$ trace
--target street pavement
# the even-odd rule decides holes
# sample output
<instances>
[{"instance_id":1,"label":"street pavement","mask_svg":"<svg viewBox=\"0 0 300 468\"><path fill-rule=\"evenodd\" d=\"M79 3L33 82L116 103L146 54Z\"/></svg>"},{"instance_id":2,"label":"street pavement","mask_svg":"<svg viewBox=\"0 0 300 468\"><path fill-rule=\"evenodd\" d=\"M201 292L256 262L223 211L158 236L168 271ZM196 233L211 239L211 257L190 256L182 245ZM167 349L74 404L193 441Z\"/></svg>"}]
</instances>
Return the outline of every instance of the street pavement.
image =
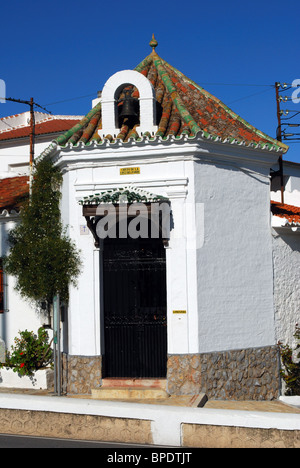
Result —
<instances>
[{"instance_id":1,"label":"street pavement","mask_svg":"<svg viewBox=\"0 0 300 468\"><path fill-rule=\"evenodd\" d=\"M117 443L109 442L87 441L64 439L48 438L40 437L24 436L16 435L0 434L0 448L94 448L117 449L144 448L148 448L149 446L138 445Z\"/></svg>"}]
</instances>

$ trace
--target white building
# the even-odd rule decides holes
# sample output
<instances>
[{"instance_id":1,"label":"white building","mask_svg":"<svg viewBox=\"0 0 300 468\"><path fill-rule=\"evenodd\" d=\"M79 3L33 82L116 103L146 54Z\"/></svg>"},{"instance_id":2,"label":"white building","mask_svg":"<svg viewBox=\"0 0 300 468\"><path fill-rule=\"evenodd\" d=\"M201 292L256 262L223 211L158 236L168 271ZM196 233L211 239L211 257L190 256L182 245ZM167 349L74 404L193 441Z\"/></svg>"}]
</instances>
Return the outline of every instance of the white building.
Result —
<instances>
[{"instance_id":1,"label":"white building","mask_svg":"<svg viewBox=\"0 0 300 468\"><path fill-rule=\"evenodd\" d=\"M77 288L71 288L68 310L63 319L64 385L69 393L89 393L110 378L166 378L168 392L178 394L194 394L204 391L209 397L235 399L273 399L279 395L279 356L276 344L279 339L291 339L298 318L299 242L300 203L299 188L293 181L293 218L287 215L286 206L281 203L271 206L270 171L287 150L286 146L251 126L222 103L158 56L155 50L157 43L151 40L152 53L134 69L117 72L105 82L101 96L93 101L93 108L79 124L54 140L39 154L53 160L63 173L61 214L69 233L81 252L83 266ZM116 238L101 239L100 225L106 221L103 203L108 202L119 218L129 209L128 228L145 226L137 205L132 200L141 201L147 213L159 206L170 210L169 231L154 239L121 235L121 223ZM128 204L124 203L124 194L128 196ZM299 166L293 164L296 174Z\"/></svg>"},{"instance_id":2,"label":"white building","mask_svg":"<svg viewBox=\"0 0 300 468\"><path fill-rule=\"evenodd\" d=\"M18 219L19 208L24 198L28 196L30 151L29 139L30 133L30 111L6 117L0 119L0 233L1 237L0 248L0 257L7 255L7 234L15 225ZM23 300L14 289L15 283L14 278L3 275L1 265L0 308L0 338L9 351L14 342L14 338L18 336L19 331L27 329L36 331L47 320L28 302ZM81 120L82 116L58 116L35 112L35 143L34 147L35 155L39 155L44 149L48 147L52 140L72 127Z\"/></svg>"}]
</instances>

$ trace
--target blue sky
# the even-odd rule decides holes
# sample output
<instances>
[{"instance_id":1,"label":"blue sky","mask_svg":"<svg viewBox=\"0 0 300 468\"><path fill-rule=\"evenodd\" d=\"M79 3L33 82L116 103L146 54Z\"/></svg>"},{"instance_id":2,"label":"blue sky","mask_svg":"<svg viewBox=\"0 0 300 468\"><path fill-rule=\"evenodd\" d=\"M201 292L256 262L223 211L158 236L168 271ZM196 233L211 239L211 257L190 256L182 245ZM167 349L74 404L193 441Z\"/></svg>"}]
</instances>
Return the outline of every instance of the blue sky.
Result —
<instances>
[{"instance_id":1,"label":"blue sky","mask_svg":"<svg viewBox=\"0 0 300 468\"><path fill-rule=\"evenodd\" d=\"M91 108L91 101L113 73L123 69L132 69L151 52L149 42L153 32L158 42L157 53L168 62L221 100L233 110L250 123L275 138L277 123L274 85L275 81L290 83L296 79L300 79L299 55L300 33L299 23L300 3L295 1L261 1L242 2L233 0L204 2L191 0L186 2L180 1L143 2L103 1L54 0L50 2L16 1L1 3L0 14L1 21L0 32L1 43L0 78L6 82L6 96L26 100L32 96L36 102L50 110L54 114L86 114ZM0 105L0 117L26 111L28 106L6 102ZM291 144L285 160L300 162L300 142ZM283 104L282 108L300 111L300 104L288 102ZM290 91L283 95L292 95Z\"/></svg>"}]
</instances>

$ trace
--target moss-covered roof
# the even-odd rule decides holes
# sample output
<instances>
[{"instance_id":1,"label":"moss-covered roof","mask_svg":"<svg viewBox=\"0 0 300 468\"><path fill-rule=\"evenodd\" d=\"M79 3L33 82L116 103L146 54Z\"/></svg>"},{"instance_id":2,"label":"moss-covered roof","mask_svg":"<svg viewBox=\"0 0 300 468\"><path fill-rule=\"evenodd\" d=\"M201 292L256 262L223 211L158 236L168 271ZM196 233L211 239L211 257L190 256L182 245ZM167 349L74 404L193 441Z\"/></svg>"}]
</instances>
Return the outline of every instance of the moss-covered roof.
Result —
<instances>
[{"instance_id":1,"label":"moss-covered roof","mask_svg":"<svg viewBox=\"0 0 300 468\"><path fill-rule=\"evenodd\" d=\"M166 138L170 136L179 137L183 135L194 137L200 133L204 137L255 146L286 152L288 147L284 144L270 137L257 129L236 114L223 103L158 56L156 52L157 41L153 37L149 44L154 50L134 69L146 77L154 86L158 112L158 128L155 136L144 134L144 136ZM101 138L97 131L102 128L101 111L101 101L78 123L54 141L61 146L68 144L76 145L80 143L86 144L101 143ZM116 138L126 143L130 138L136 139L140 138L134 126L130 125L125 118L120 127L120 132ZM132 86L131 96L138 98L139 94L138 90ZM104 139L112 140L112 136L108 135Z\"/></svg>"}]
</instances>

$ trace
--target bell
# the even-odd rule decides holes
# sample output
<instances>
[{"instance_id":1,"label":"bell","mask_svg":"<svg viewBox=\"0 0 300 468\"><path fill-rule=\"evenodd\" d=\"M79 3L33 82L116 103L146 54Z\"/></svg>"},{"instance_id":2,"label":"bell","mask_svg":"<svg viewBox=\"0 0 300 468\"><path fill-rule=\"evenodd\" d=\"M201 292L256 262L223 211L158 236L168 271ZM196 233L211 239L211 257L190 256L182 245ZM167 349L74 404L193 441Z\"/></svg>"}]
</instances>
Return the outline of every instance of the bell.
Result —
<instances>
[{"instance_id":1,"label":"bell","mask_svg":"<svg viewBox=\"0 0 300 468\"><path fill-rule=\"evenodd\" d=\"M138 101L136 98L132 98L130 94L131 90L126 90L125 93L125 97L124 99L120 99L119 102L123 102L123 104L122 109L120 113L120 117L124 118L127 117L127 118L138 117L137 106L138 108Z\"/></svg>"}]
</instances>

